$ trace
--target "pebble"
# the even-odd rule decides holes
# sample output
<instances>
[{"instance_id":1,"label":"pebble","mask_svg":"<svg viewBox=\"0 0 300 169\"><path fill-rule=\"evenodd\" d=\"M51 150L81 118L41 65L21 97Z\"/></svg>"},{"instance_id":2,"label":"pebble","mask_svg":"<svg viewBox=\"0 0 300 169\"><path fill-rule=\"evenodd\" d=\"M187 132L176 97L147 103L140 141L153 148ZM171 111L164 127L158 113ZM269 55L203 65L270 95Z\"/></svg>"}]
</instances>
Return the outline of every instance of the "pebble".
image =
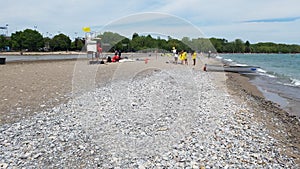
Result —
<instances>
[{"instance_id":1,"label":"pebble","mask_svg":"<svg viewBox=\"0 0 300 169\"><path fill-rule=\"evenodd\" d=\"M203 169L214 168L282 168L299 168L295 161L278 150L280 142L271 136L261 123L253 121L251 109L247 105L238 103L225 91L215 87L210 73L193 71L189 68L178 66L178 69L174 69L159 71L143 78L136 78L125 80L118 80L89 92L74 97L70 102L39 113L31 118L22 120L13 124L5 124L0 127L0 168L71 168L75 167L82 168L197 168Z\"/></svg>"},{"instance_id":2,"label":"pebble","mask_svg":"<svg viewBox=\"0 0 300 169\"><path fill-rule=\"evenodd\" d=\"M0 163L0 169L4 169L8 168L8 164L6 163Z\"/></svg>"}]
</instances>

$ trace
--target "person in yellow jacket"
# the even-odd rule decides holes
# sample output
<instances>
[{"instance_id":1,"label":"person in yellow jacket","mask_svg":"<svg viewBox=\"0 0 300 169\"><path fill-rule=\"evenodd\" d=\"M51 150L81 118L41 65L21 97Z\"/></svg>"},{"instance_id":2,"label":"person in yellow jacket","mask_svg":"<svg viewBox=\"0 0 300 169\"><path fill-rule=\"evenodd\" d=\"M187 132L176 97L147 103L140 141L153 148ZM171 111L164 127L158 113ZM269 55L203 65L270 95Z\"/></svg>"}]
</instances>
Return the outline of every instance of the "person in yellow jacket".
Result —
<instances>
[{"instance_id":1,"label":"person in yellow jacket","mask_svg":"<svg viewBox=\"0 0 300 169\"><path fill-rule=\"evenodd\" d=\"M194 51L192 54L193 65L195 66L196 63L197 53Z\"/></svg>"},{"instance_id":2,"label":"person in yellow jacket","mask_svg":"<svg viewBox=\"0 0 300 169\"><path fill-rule=\"evenodd\" d=\"M179 54L179 59L181 62L182 65L184 60L183 56L183 52L182 50Z\"/></svg>"},{"instance_id":3,"label":"person in yellow jacket","mask_svg":"<svg viewBox=\"0 0 300 169\"><path fill-rule=\"evenodd\" d=\"M188 65L187 52L185 51L183 51L182 56L184 61L186 65Z\"/></svg>"}]
</instances>

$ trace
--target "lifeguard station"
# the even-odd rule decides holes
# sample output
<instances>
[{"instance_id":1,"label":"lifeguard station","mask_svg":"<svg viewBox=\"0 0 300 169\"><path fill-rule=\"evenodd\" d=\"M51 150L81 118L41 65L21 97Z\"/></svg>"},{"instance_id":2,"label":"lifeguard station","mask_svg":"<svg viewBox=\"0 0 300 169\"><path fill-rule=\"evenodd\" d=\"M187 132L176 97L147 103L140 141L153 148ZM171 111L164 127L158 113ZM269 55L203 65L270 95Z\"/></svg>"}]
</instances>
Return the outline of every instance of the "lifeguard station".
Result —
<instances>
[{"instance_id":1,"label":"lifeguard station","mask_svg":"<svg viewBox=\"0 0 300 169\"><path fill-rule=\"evenodd\" d=\"M83 29L85 33L86 31L85 39L85 43L87 55L88 59L90 54L91 56L91 61L88 62L91 64L100 64L104 61L101 60L100 62L99 59L102 58L103 60L102 55L101 38L97 38L97 33L95 32L91 32L89 27L84 27Z\"/></svg>"}]
</instances>

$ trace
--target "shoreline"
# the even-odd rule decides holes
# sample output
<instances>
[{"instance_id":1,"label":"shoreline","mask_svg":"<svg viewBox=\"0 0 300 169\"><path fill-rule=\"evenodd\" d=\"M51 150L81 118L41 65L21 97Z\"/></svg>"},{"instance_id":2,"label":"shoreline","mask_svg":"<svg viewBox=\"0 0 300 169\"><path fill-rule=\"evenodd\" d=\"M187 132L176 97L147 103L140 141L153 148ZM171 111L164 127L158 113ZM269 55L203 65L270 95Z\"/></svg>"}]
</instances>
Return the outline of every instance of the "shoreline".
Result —
<instances>
[{"instance_id":1,"label":"shoreline","mask_svg":"<svg viewBox=\"0 0 300 169\"><path fill-rule=\"evenodd\" d=\"M299 54L294 54L297 57L290 57L288 53L287 59L279 60L285 55L273 54L269 57L264 58L262 54L256 54L253 57L249 55L245 54L245 58L242 54L232 55L228 56L222 55L216 58L227 64L232 64L251 65L255 65L260 67L257 72L255 76L249 75L250 81L253 84L261 91L266 99L275 103L279 105L281 109L283 109L289 113L292 117L294 115L300 118L300 99L299 95L300 87L298 83L299 79L297 72L299 68L297 65L293 65L292 63L297 63L297 58L299 58ZM292 66L287 66L284 69L283 63L291 61ZM280 64L275 64L278 58ZM293 62L293 58L296 60Z\"/></svg>"},{"instance_id":2,"label":"shoreline","mask_svg":"<svg viewBox=\"0 0 300 169\"><path fill-rule=\"evenodd\" d=\"M252 109L256 117L255 120L261 121L265 126L269 129L272 136L278 139L283 143L287 144L289 145L281 148L286 150L289 155L295 158L298 164L300 164L300 153L294 150L300 150L300 121L299 117L289 114L286 110L282 109L279 105L273 102L266 99L262 94L256 87L255 85L250 82L248 77L238 77L239 75L230 74L227 74L228 78L227 82L227 86L232 94L246 102ZM243 85L245 80L248 82L251 87L246 87ZM283 132L278 132L279 131L285 131Z\"/></svg>"},{"instance_id":3,"label":"shoreline","mask_svg":"<svg viewBox=\"0 0 300 169\"><path fill-rule=\"evenodd\" d=\"M257 102L269 103L267 104L283 112L288 116L292 118L294 118L300 121L300 116L295 114L295 112L289 112L289 110L292 111L292 108L287 105L285 107L281 107L281 104L277 103L270 98L267 98L263 92L256 83L252 82L256 77L254 77L258 75L245 75L237 73L225 72L224 72L228 78L227 79L228 82L227 87L233 92L233 88L229 85L228 84L230 84L236 87L236 89L243 91L246 94L260 101ZM216 58L210 58L214 61L210 64L222 64L224 63L220 60ZM292 104L294 104L293 100L290 100L278 94L278 97L281 97L286 100L292 102Z\"/></svg>"},{"instance_id":4,"label":"shoreline","mask_svg":"<svg viewBox=\"0 0 300 169\"><path fill-rule=\"evenodd\" d=\"M239 74L237 73L223 72L227 78L225 84L227 88L229 93L239 102L240 101L245 102L251 109L256 118L253 120L262 122L270 131L273 137L277 138L284 143L288 143L290 145L282 148L282 149L286 149L287 153L288 154L296 159L297 163L300 164L300 153L294 150L300 150L300 117L288 112L278 104L274 102L269 100L264 96L263 92L259 90L258 86L257 86L251 82L252 77L250 76ZM221 61L215 58L205 58L203 61L212 64L223 64ZM284 131L284 133L279 133L276 131ZM216 72L209 72L212 73L218 73Z\"/></svg>"}]
</instances>

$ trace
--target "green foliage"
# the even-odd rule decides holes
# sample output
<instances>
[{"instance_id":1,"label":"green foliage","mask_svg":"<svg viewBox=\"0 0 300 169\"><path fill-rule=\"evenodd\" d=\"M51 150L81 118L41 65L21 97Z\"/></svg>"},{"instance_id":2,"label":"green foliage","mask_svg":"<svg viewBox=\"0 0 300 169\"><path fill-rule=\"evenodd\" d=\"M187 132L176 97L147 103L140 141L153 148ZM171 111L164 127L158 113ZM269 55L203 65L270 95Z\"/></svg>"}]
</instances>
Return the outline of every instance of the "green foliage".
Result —
<instances>
[{"instance_id":1,"label":"green foliage","mask_svg":"<svg viewBox=\"0 0 300 169\"><path fill-rule=\"evenodd\" d=\"M42 36L38 31L29 29L26 29L26 30L18 32L12 34L11 38L12 42L12 48L16 50L21 50L36 51L40 50L44 45L43 37Z\"/></svg>"},{"instance_id":2,"label":"green foliage","mask_svg":"<svg viewBox=\"0 0 300 169\"><path fill-rule=\"evenodd\" d=\"M208 52L211 51L213 52L217 52L216 51L210 40L210 39L203 38L191 39L187 37L183 37L181 41L185 46L183 48L184 50L189 51ZM217 43L214 44L217 46ZM213 41L216 42L218 41Z\"/></svg>"},{"instance_id":3,"label":"green foliage","mask_svg":"<svg viewBox=\"0 0 300 169\"><path fill-rule=\"evenodd\" d=\"M246 41L245 46L245 53L250 53L251 51L250 42L248 41Z\"/></svg>"},{"instance_id":4,"label":"green foliage","mask_svg":"<svg viewBox=\"0 0 300 169\"><path fill-rule=\"evenodd\" d=\"M104 32L103 34L98 36L100 39L101 37L101 43L107 45L105 46L109 46L111 48L117 44L121 41L127 37L122 36L117 33L109 32Z\"/></svg>"},{"instance_id":5,"label":"green foliage","mask_svg":"<svg viewBox=\"0 0 300 169\"><path fill-rule=\"evenodd\" d=\"M5 50L6 47L11 46L11 42L8 38L3 35L0 35L0 51L3 50Z\"/></svg>"},{"instance_id":6,"label":"green foliage","mask_svg":"<svg viewBox=\"0 0 300 169\"><path fill-rule=\"evenodd\" d=\"M45 52L50 51L50 45L51 39L49 37L45 37L43 40L44 44L44 46L42 50L43 51L47 51Z\"/></svg>"},{"instance_id":7,"label":"green foliage","mask_svg":"<svg viewBox=\"0 0 300 169\"><path fill-rule=\"evenodd\" d=\"M253 51L257 53L259 52L260 53L279 53L278 47L277 44L271 42L268 42L264 43L258 43L252 46L253 47Z\"/></svg>"},{"instance_id":8,"label":"green foliage","mask_svg":"<svg viewBox=\"0 0 300 169\"><path fill-rule=\"evenodd\" d=\"M72 43L71 41L71 45L70 49L74 51L81 51L84 46L85 40L84 39L76 38Z\"/></svg>"},{"instance_id":9,"label":"green foliage","mask_svg":"<svg viewBox=\"0 0 300 169\"><path fill-rule=\"evenodd\" d=\"M174 47L179 51L183 50L190 51L206 52L231 53L272 53L300 53L300 45L277 44L270 42L251 44L248 40L244 43L241 39L237 39L229 43L226 39L212 38L201 38L191 39L188 37L184 37L180 40L174 39L170 36L166 39L154 38L150 35L142 36L137 33L132 34L132 39L129 39L116 33L110 32L104 32L102 35L98 36L101 40L103 51L109 51L120 50L124 52L130 52L154 50L163 51L170 51ZM46 51L53 50L51 51L68 50L80 50L84 47L85 39L76 38L72 43L69 37L63 34L56 35L52 39L47 37L43 38L41 34L36 30L26 29L27 30L14 32L10 38L2 36L0 36L0 50L4 50L8 47L13 50L18 51L24 50L33 51L39 51L43 50Z\"/></svg>"},{"instance_id":10,"label":"green foliage","mask_svg":"<svg viewBox=\"0 0 300 169\"><path fill-rule=\"evenodd\" d=\"M11 36L12 46L11 46L13 50L22 50L23 48L22 49L22 44L23 38L22 33L21 31L17 31L17 32L12 34Z\"/></svg>"},{"instance_id":11,"label":"green foliage","mask_svg":"<svg viewBox=\"0 0 300 169\"><path fill-rule=\"evenodd\" d=\"M225 51L226 50L225 45L228 41L225 39L209 38L211 39L209 39L212 44L214 47L216 52L221 53ZM211 51L215 51L213 50L211 49Z\"/></svg>"},{"instance_id":12,"label":"green foliage","mask_svg":"<svg viewBox=\"0 0 300 169\"><path fill-rule=\"evenodd\" d=\"M234 46L236 54L237 53L244 53L245 49L245 45L243 41L240 39L236 39L234 42Z\"/></svg>"},{"instance_id":13,"label":"green foliage","mask_svg":"<svg viewBox=\"0 0 300 169\"><path fill-rule=\"evenodd\" d=\"M105 43L109 42L105 39L115 39L119 41L113 45L110 49L110 51L119 50L126 52L144 51L147 49L155 49L159 50L170 51L174 47L179 51L183 50L190 51L206 52L231 53L248 53L252 52L257 53L300 53L300 45L291 45L270 43L262 43L252 44L248 41L244 42L240 39L237 39L231 42L225 39L211 38L210 39L204 38L191 39L188 37L184 37L180 40L176 39L172 39L169 35L167 40L163 39L159 37L156 39L151 37L151 35L141 36L135 32L132 36L132 40L129 39L115 33L104 33L104 44Z\"/></svg>"},{"instance_id":14,"label":"green foliage","mask_svg":"<svg viewBox=\"0 0 300 169\"><path fill-rule=\"evenodd\" d=\"M7 46L11 48L12 50L17 51L24 51L22 50L31 51L46 51L53 50L51 51L67 50L71 49L71 41L69 37L63 34L55 35L52 39L48 37L43 38L41 34L37 31L35 30L27 29L23 31L18 31L12 34L10 38L0 36L0 50L4 50L2 49ZM82 39L76 39L73 43L72 50L81 50L84 45L84 40Z\"/></svg>"},{"instance_id":15,"label":"green foliage","mask_svg":"<svg viewBox=\"0 0 300 169\"><path fill-rule=\"evenodd\" d=\"M71 41L69 37L63 34L59 34L59 35L54 36L52 40L50 42L50 47L52 50L53 51L65 51L70 49L71 45Z\"/></svg>"},{"instance_id":16,"label":"green foliage","mask_svg":"<svg viewBox=\"0 0 300 169\"><path fill-rule=\"evenodd\" d=\"M190 43L188 41L184 42L176 39L170 39L169 37L168 44L167 48L164 49L169 51L173 48L171 47L175 47L178 51L186 50L184 51L190 51L192 50L190 46ZM186 38L185 40L187 40Z\"/></svg>"},{"instance_id":17,"label":"green foliage","mask_svg":"<svg viewBox=\"0 0 300 169\"><path fill-rule=\"evenodd\" d=\"M300 46L298 45L277 44L275 43L269 42L253 44L250 44L249 40L244 43L241 39L236 39L236 40L232 42L228 42L227 40L222 39L210 38L211 42L219 53L244 53L244 52L248 53L252 52L253 53L299 53L300 51Z\"/></svg>"},{"instance_id":18,"label":"green foliage","mask_svg":"<svg viewBox=\"0 0 300 169\"><path fill-rule=\"evenodd\" d=\"M132 40L137 37L138 37L140 36L136 33L134 33L132 37Z\"/></svg>"}]
</instances>

